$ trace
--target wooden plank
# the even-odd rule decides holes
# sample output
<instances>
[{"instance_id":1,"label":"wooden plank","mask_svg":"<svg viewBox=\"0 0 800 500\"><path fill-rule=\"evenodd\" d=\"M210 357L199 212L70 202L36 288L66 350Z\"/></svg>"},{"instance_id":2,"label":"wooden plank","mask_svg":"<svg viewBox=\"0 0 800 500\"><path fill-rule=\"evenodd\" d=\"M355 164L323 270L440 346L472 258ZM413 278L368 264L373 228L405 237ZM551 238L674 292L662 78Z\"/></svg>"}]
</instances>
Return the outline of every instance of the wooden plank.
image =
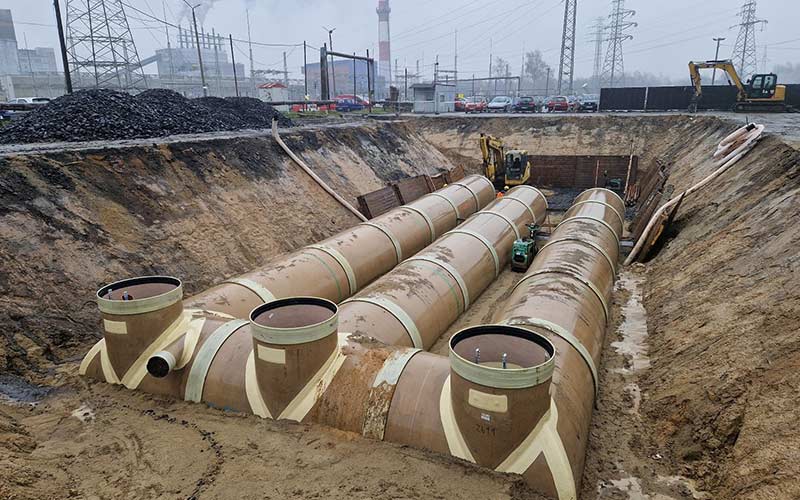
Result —
<instances>
[{"instance_id":1,"label":"wooden plank","mask_svg":"<svg viewBox=\"0 0 800 500\"><path fill-rule=\"evenodd\" d=\"M425 176L426 180L428 184L429 191L432 192L436 191L444 187L446 183L445 177L444 173L440 173L432 176Z\"/></svg>"},{"instance_id":2,"label":"wooden plank","mask_svg":"<svg viewBox=\"0 0 800 500\"><path fill-rule=\"evenodd\" d=\"M359 209L367 218L371 219L402 205L398 196L393 186L389 186L357 197Z\"/></svg>"},{"instance_id":3,"label":"wooden plank","mask_svg":"<svg viewBox=\"0 0 800 500\"><path fill-rule=\"evenodd\" d=\"M466 175L463 166L458 166L450 170L449 174L450 178L450 182L456 182L462 180Z\"/></svg>"},{"instance_id":4,"label":"wooden plank","mask_svg":"<svg viewBox=\"0 0 800 500\"><path fill-rule=\"evenodd\" d=\"M393 187L402 205L403 204L407 204L431 192L425 175L421 175L415 177L404 179L393 185Z\"/></svg>"}]
</instances>

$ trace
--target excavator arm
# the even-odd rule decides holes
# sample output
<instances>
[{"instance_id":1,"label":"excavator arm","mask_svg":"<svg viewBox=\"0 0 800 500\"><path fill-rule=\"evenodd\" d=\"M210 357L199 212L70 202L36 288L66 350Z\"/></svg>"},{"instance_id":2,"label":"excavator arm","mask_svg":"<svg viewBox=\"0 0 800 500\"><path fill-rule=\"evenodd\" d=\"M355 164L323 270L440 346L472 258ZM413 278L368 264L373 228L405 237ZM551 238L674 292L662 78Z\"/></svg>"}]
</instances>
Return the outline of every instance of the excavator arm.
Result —
<instances>
[{"instance_id":1,"label":"excavator arm","mask_svg":"<svg viewBox=\"0 0 800 500\"><path fill-rule=\"evenodd\" d=\"M504 144L502 140L490 135L480 134L480 147L483 159L484 172L487 178L497 186L504 184L505 168Z\"/></svg>"},{"instance_id":2,"label":"excavator arm","mask_svg":"<svg viewBox=\"0 0 800 500\"><path fill-rule=\"evenodd\" d=\"M738 93L738 100L742 100L746 99L746 90L731 60L721 60L719 61L689 62L689 71L692 82L695 89L695 96L698 100L702 94L702 82L699 69L718 69L724 71L727 75L730 82L737 87Z\"/></svg>"}]
</instances>

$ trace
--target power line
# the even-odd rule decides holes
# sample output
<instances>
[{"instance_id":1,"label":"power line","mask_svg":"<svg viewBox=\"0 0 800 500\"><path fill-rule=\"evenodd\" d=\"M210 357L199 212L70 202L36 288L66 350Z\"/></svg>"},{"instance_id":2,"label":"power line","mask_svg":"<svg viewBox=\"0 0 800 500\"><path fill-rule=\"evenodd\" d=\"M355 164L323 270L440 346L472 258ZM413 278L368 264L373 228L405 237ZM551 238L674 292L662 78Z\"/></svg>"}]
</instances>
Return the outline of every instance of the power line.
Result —
<instances>
[{"instance_id":1,"label":"power line","mask_svg":"<svg viewBox=\"0 0 800 500\"><path fill-rule=\"evenodd\" d=\"M607 27L606 27L603 17L597 17L595 23L591 27L594 31L589 35L593 36L594 48L594 54L592 80L596 88L600 89L600 81L603 61L602 56L602 49Z\"/></svg>"},{"instance_id":2,"label":"power line","mask_svg":"<svg viewBox=\"0 0 800 500\"><path fill-rule=\"evenodd\" d=\"M143 90L147 85L144 73L121 0L105 0L101 2L85 2L78 0L66 0L66 36L69 67L64 70L69 72L76 88L115 88L121 90Z\"/></svg>"},{"instance_id":3,"label":"power line","mask_svg":"<svg viewBox=\"0 0 800 500\"><path fill-rule=\"evenodd\" d=\"M732 55L732 59L737 68L739 75L743 78L747 78L757 72L758 65L755 32L756 26L761 25L762 30L767 21L756 17L756 0L749 0L742 5L739 15L741 20L739 24L730 28L739 27L739 32L734 47Z\"/></svg>"},{"instance_id":4,"label":"power line","mask_svg":"<svg viewBox=\"0 0 800 500\"><path fill-rule=\"evenodd\" d=\"M126 7L157 22L165 24L173 28L179 28L180 26L141 10L125 2L120 2ZM302 47L303 43L286 44L276 43L266 43L253 41L252 44L257 46L266 47ZM248 43L248 40L233 38L234 42ZM313 47L308 45L309 48L313 48L319 51L319 47Z\"/></svg>"},{"instance_id":5,"label":"power line","mask_svg":"<svg viewBox=\"0 0 800 500\"><path fill-rule=\"evenodd\" d=\"M575 51L576 19L577 7L577 0L565 0L565 6L560 57L559 64L559 72L557 86L557 94L562 95L562 87L565 82L569 82L567 89L570 96L573 92L574 65Z\"/></svg>"},{"instance_id":6,"label":"power line","mask_svg":"<svg viewBox=\"0 0 800 500\"><path fill-rule=\"evenodd\" d=\"M633 39L633 35L627 32L638 25L628 19L635 15L635 11L625 9L624 4L624 0L612 0L612 12L609 17L610 21L609 33L610 31L609 42L603 67L601 80L610 87L621 80L624 85L624 73L623 42L627 40Z\"/></svg>"}]
</instances>

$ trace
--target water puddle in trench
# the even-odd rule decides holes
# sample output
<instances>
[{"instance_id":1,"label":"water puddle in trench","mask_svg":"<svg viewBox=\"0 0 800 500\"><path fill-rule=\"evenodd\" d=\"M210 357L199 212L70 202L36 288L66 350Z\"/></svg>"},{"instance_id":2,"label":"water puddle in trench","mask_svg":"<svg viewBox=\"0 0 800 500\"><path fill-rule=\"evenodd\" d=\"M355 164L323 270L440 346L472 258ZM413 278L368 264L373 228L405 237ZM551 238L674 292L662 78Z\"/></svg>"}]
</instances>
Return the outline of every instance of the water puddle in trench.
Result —
<instances>
[{"instance_id":1,"label":"water puddle in trench","mask_svg":"<svg viewBox=\"0 0 800 500\"><path fill-rule=\"evenodd\" d=\"M35 405L51 392L51 388L35 385L19 377L2 373L0 376L0 401L13 405Z\"/></svg>"},{"instance_id":2,"label":"water puddle in trench","mask_svg":"<svg viewBox=\"0 0 800 500\"><path fill-rule=\"evenodd\" d=\"M676 500L682 498L696 500L710 500L710 495L699 490L693 480L680 476L657 476L656 481L657 485L668 490L667 492L651 493L646 493L640 478L629 475L617 480L611 480L607 483L619 492L627 496L628 500ZM600 487L598 487L598 498L606 498L603 493L605 491ZM624 469L620 468L620 472L625 473Z\"/></svg>"},{"instance_id":3,"label":"water puddle in trench","mask_svg":"<svg viewBox=\"0 0 800 500\"><path fill-rule=\"evenodd\" d=\"M627 375L649 368L650 362L647 352L647 323L646 312L642 302L642 287L643 279L628 272L622 272L617 282L617 290L628 290L630 294L629 298L621 308L624 319L618 330L623 339L610 344L616 351L627 358L628 362L625 367L615 370L615 372Z\"/></svg>"}]
</instances>

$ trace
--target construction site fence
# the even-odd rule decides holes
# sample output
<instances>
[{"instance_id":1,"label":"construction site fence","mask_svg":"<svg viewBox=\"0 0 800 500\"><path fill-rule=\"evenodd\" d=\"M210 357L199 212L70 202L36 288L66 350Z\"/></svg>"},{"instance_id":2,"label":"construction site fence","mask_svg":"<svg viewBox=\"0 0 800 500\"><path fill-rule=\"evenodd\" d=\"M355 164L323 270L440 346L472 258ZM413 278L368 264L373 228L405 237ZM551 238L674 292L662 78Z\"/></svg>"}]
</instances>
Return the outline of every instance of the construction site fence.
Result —
<instances>
[{"instance_id":1,"label":"construction site fence","mask_svg":"<svg viewBox=\"0 0 800 500\"><path fill-rule=\"evenodd\" d=\"M656 111L687 110L694 95L694 86L658 86L651 87L602 88L600 96L600 111ZM730 111L737 100L737 89L733 86L705 86L698 104L698 110L713 110ZM787 104L796 107L800 106L800 84L788 84L787 89Z\"/></svg>"}]
</instances>

